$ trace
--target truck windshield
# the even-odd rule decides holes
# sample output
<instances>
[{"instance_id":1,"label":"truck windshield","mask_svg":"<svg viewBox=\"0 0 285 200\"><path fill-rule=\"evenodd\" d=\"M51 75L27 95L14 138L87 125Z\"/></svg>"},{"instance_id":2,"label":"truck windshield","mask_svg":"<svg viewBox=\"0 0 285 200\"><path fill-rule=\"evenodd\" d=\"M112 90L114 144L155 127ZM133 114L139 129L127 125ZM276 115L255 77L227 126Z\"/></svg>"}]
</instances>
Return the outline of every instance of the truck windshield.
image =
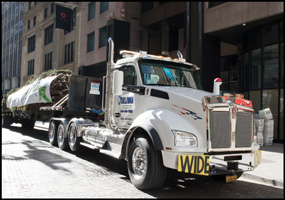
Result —
<instances>
[{"instance_id":1,"label":"truck windshield","mask_svg":"<svg viewBox=\"0 0 285 200\"><path fill-rule=\"evenodd\" d=\"M144 85L150 85L169 86L184 87L188 87L198 89L202 89L202 87L199 76L198 72L195 67L192 67L188 65L180 63L176 63L164 61L156 60L150 60L140 59L139 64L143 82Z\"/></svg>"}]
</instances>

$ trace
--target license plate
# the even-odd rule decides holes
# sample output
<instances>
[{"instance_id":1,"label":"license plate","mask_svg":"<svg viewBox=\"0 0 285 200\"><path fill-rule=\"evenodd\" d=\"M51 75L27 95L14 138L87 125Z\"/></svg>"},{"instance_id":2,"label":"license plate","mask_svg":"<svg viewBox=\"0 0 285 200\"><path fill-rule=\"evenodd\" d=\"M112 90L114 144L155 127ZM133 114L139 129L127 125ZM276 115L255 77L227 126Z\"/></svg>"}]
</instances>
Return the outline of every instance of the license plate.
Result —
<instances>
[{"instance_id":1,"label":"license plate","mask_svg":"<svg viewBox=\"0 0 285 200\"><path fill-rule=\"evenodd\" d=\"M208 176L209 174L209 156L207 155L179 155L178 158L178 171L181 172L195 174L203 175Z\"/></svg>"},{"instance_id":2,"label":"license plate","mask_svg":"<svg viewBox=\"0 0 285 200\"><path fill-rule=\"evenodd\" d=\"M237 180L237 175L234 175L230 176L226 176L226 182L228 183L229 182L233 182Z\"/></svg>"}]
</instances>

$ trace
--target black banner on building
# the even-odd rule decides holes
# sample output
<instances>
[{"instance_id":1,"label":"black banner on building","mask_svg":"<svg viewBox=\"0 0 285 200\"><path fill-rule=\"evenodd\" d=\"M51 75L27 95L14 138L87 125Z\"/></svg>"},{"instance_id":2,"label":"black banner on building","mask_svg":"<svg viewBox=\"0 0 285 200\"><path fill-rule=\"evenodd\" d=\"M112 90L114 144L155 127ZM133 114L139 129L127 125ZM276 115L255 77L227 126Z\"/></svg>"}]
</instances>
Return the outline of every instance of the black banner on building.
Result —
<instances>
[{"instance_id":1,"label":"black banner on building","mask_svg":"<svg viewBox=\"0 0 285 200\"><path fill-rule=\"evenodd\" d=\"M67 8L59 5L56 5L56 28L65 29L63 30L70 31L72 15L72 9Z\"/></svg>"}]
</instances>

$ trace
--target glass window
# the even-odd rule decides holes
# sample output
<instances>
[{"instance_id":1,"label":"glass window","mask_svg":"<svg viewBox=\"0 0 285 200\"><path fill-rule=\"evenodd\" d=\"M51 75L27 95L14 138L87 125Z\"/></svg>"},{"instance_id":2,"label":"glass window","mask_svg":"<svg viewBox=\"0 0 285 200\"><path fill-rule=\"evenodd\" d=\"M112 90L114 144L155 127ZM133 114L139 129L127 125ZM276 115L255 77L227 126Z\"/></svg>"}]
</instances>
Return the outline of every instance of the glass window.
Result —
<instances>
[{"instance_id":1,"label":"glass window","mask_svg":"<svg viewBox=\"0 0 285 200\"><path fill-rule=\"evenodd\" d=\"M96 3L94 2L90 3L88 5L88 20L90 20L94 18L95 17Z\"/></svg>"},{"instance_id":2,"label":"glass window","mask_svg":"<svg viewBox=\"0 0 285 200\"><path fill-rule=\"evenodd\" d=\"M44 13L44 20L47 16L48 8L45 8Z\"/></svg>"},{"instance_id":3,"label":"glass window","mask_svg":"<svg viewBox=\"0 0 285 200\"><path fill-rule=\"evenodd\" d=\"M209 2L208 7L209 8L213 8L211 7L217 6L226 2Z\"/></svg>"},{"instance_id":4,"label":"glass window","mask_svg":"<svg viewBox=\"0 0 285 200\"><path fill-rule=\"evenodd\" d=\"M283 22L284 21L280 22L280 41L282 42L284 38L283 33L284 35L283 28Z\"/></svg>"},{"instance_id":5,"label":"glass window","mask_svg":"<svg viewBox=\"0 0 285 200\"><path fill-rule=\"evenodd\" d=\"M235 55L231 55L229 56L228 56L230 60L229 59L230 69L230 90L236 92L240 91L239 90L238 79L239 81L239 75L237 65L237 56Z\"/></svg>"},{"instance_id":6,"label":"glass window","mask_svg":"<svg viewBox=\"0 0 285 200\"><path fill-rule=\"evenodd\" d=\"M169 34L169 51L179 50L178 49L179 36L178 29L171 29L170 27Z\"/></svg>"},{"instance_id":7,"label":"glass window","mask_svg":"<svg viewBox=\"0 0 285 200\"><path fill-rule=\"evenodd\" d=\"M223 83L221 86L221 90L226 91L230 90L229 89L229 61L228 56L225 56L221 58L220 65L220 78L222 79Z\"/></svg>"},{"instance_id":8,"label":"glass window","mask_svg":"<svg viewBox=\"0 0 285 200\"><path fill-rule=\"evenodd\" d=\"M37 25L36 24L36 16L34 16L33 21L33 26Z\"/></svg>"},{"instance_id":9,"label":"glass window","mask_svg":"<svg viewBox=\"0 0 285 200\"><path fill-rule=\"evenodd\" d=\"M274 24L271 24L263 28L262 31L263 45L268 45L273 44L278 42L278 23Z\"/></svg>"},{"instance_id":10,"label":"glass window","mask_svg":"<svg viewBox=\"0 0 285 200\"><path fill-rule=\"evenodd\" d=\"M153 2L149 2L145 1L146 2L142 2L141 5L141 11L142 13L147 11L153 8Z\"/></svg>"},{"instance_id":11,"label":"glass window","mask_svg":"<svg viewBox=\"0 0 285 200\"><path fill-rule=\"evenodd\" d=\"M93 32L87 35L87 52L93 51L94 50L94 46L95 40L94 41L95 33Z\"/></svg>"},{"instance_id":12,"label":"glass window","mask_svg":"<svg viewBox=\"0 0 285 200\"><path fill-rule=\"evenodd\" d=\"M107 36L108 38L107 31L107 26L100 28L99 33L99 48L100 48L107 45Z\"/></svg>"},{"instance_id":13,"label":"glass window","mask_svg":"<svg viewBox=\"0 0 285 200\"><path fill-rule=\"evenodd\" d=\"M253 49L260 48L261 46L261 28L259 27L257 28L256 28L250 31L250 43L251 49Z\"/></svg>"},{"instance_id":14,"label":"glass window","mask_svg":"<svg viewBox=\"0 0 285 200\"><path fill-rule=\"evenodd\" d=\"M249 66L248 59L248 53L244 53L246 54L243 54L242 61L241 76L241 80L240 78L241 84L241 90L243 91L247 91L248 89L248 70Z\"/></svg>"},{"instance_id":15,"label":"glass window","mask_svg":"<svg viewBox=\"0 0 285 200\"><path fill-rule=\"evenodd\" d=\"M282 140L284 139L284 90L282 89L280 89L280 110L279 117L280 115L279 122L280 129L279 132L279 137L280 135L279 139Z\"/></svg>"},{"instance_id":16,"label":"glass window","mask_svg":"<svg viewBox=\"0 0 285 200\"><path fill-rule=\"evenodd\" d=\"M44 71L46 71L52 69L52 52L51 52L45 55L45 62Z\"/></svg>"},{"instance_id":17,"label":"glass window","mask_svg":"<svg viewBox=\"0 0 285 200\"><path fill-rule=\"evenodd\" d=\"M278 49L278 44L277 44L269 46L265 47L264 46L263 62L264 60L263 73L263 87L266 88L277 88L278 86L278 56L279 58Z\"/></svg>"},{"instance_id":18,"label":"glass window","mask_svg":"<svg viewBox=\"0 0 285 200\"><path fill-rule=\"evenodd\" d=\"M74 42L72 42L71 45L71 50L70 55L71 53L70 57L70 61L73 62L74 60Z\"/></svg>"},{"instance_id":19,"label":"glass window","mask_svg":"<svg viewBox=\"0 0 285 200\"><path fill-rule=\"evenodd\" d=\"M277 138L278 122L278 99L279 101L278 94L278 89L275 89L271 90L263 90L262 97L262 109L269 108L270 108L271 111L273 116L274 122L274 138Z\"/></svg>"},{"instance_id":20,"label":"glass window","mask_svg":"<svg viewBox=\"0 0 285 200\"><path fill-rule=\"evenodd\" d=\"M28 53L33 52L35 49L35 35L29 38L28 39Z\"/></svg>"},{"instance_id":21,"label":"glass window","mask_svg":"<svg viewBox=\"0 0 285 200\"><path fill-rule=\"evenodd\" d=\"M198 71L193 67L186 65L178 63L172 63L164 61L146 60L140 60L139 62L143 83L143 84L148 85L172 86L181 87L189 87L197 89L202 89L200 80L198 75Z\"/></svg>"},{"instance_id":22,"label":"glass window","mask_svg":"<svg viewBox=\"0 0 285 200\"><path fill-rule=\"evenodd\" d=\"M262 88L261 87L261 49L256 49L251 51L251 55L250 72L250 90L254 90Z\"/></svg>"},{"instance_id":23,"label":"glass window","mask_svg":"<svg viewBox=\"0 0 285 200\"><path fill-rule=\"evenodd\" d=\"M53 40L53 24L49 26L45 29L45 45L46 45L52 42Z\"/></svg>"},{"instance_id":24,"label":"glass window","mask_svg":"<svg viewBox=\"0 0 285 200\"><path fill-rule=\"evenodd\" d=\"M280 46L280 53L281 51L280 56L280 87L283 88L284 88L284 43L281 43Z\"/></svg>"},{"instance_id":25,"label":"glass window","mask_svg":"<svg viewBox=\"0 0 285 200\"><path fill-rule=\"evenodd\" d=\"M51 13L55 12L54 11L54 3L51 3Z\"/></svg>"},{"instance_id":26,"label":"glass window","mask_svg":"<svg viewBox=\"0 0 285 200\"><path fill-rule=\"evenodd\" d=\"M243 39L242 46L242 52L244 52L248 51L249 47L249 32L246 32L246 33L242 35L242 41Z\"/></svg>"},{"instance_id":27,"label":"glass window","mask_svg":"<svg viewBox=\"0 0 285 200\"><path fill-rule=\"evenodd\" d=\"M27 28L29 31L30 27L30 19L28 22Z\"/></svg>"},{"instance_id":28,"label":"glass window","mask_svg":"<svg viewBox=\"0 0 285 200\"><path fill-rule=\"evenodd\" d=\"M35 74L34 73L34 59L29 61L28 62L28 76L31 75Z\"/></svg>"},{"instance_id":29,"label":"glass window","mask_svg":"<svg viewBox=\"0 0 285 200\"><path fill-rule=\"evenodd\" d=\"M137 83L137 77L136 72L134 66L124 66L120 68L120 71L123 71L124 75L124 81L123 85L135 85L136 87Z\"/></svg>"},{"instance_id":30,"label":"glass window","mask_svg":"<svg viewBox=\"0 0 285 200\"><path fill-rule=\"evenodd\" d=\"M109 2L101 2L100 5L100 14L104 12L109 9Z\"/></svg>"},{"instance_id":31,"label":"glass window","mask_svg":"<svg viewBox=\"0 0 285 200\"><path fill-rule=\"evenodd\" d=\"M250 91L250 100L252 101L252 105L255 112L258 112L261 108L261 92L260 90L256 90L254 91Z\"/></svg>"}]
</instances>

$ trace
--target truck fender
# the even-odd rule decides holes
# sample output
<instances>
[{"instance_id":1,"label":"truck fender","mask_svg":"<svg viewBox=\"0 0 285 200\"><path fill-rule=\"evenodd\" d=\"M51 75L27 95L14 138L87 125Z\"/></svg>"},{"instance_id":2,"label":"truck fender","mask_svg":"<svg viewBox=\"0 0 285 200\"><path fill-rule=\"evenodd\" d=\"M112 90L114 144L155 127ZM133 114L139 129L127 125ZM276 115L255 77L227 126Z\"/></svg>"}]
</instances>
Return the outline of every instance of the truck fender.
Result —
<instances>
[{"instance_id":1,"label":"truck fender","mask_svg":"<svg viewBox=\"0 0 285 200\"><path fill-rule=\"evenodd\" d=\"M157 132L151 125L152 124L144 123L141 124L137 126L134 126L127 131L126 136L124 139L122 149L122 154L121 152L122 157L126 159L127 161L127 154L129 146L132 136L136 134L137 133L146 132L149 137L153 145L156 150L163 150L163 146L160 138Z\"/></svg>"},{"instance_id":2,"label":"truck fender","mask_svg":"<svg viewBox=\"0 0 285 200\"><path fill-rule=\"evenodd\" d=\"M172 147L174 144L174 136L171 131L172 129L177 130L188 132L195 134L199 141L203 141L202 137L197 130L195 126L187 120L177 113L170 110L164 109L152 109L154 110L149 110L139 115L133 122L131 126L128 131L123 143L126 148L123 147L122 152L123 156L128 151L128 147L133 134L142 129L146 132L151 140L153 145L156 150L163 150L167 147Z\"/></svg>"},{"instance_id":3,"label":"truck fender","mask_svg":"<svg viewBox=\"0 0 285 200\"><path fill-rule=\"evenodd\" d=\"M163 150L164 148L162 141L156 127L152 122L150 119L153 119L153 115L156 115L156 113L153 109L152 111L147 111L139 115L133 122L131 126L128 130L126 134L126 137L124 138L122 150L122 155L125 156L125 159L127 159L126 157L130 141L133 135L142 131L143 131L147 134L151 141L153 145L156 150ZM160 124L155 124L158 125Z\"/></svg>"},{"instance_id":4,"label":"truck fender","mask_svg":"<svg viewBox=\"0 0 285 200\"><path fill-rule=\"evenodd\" d=\"M77 137L82 137L81 127L79 126L84 125L94 125L92 121L93 120L88 119L78 118L72 118L69 122L67 128L69 127L71 123L75 123L75 124L77 128Z\"/></svg>"}]
</instances>

